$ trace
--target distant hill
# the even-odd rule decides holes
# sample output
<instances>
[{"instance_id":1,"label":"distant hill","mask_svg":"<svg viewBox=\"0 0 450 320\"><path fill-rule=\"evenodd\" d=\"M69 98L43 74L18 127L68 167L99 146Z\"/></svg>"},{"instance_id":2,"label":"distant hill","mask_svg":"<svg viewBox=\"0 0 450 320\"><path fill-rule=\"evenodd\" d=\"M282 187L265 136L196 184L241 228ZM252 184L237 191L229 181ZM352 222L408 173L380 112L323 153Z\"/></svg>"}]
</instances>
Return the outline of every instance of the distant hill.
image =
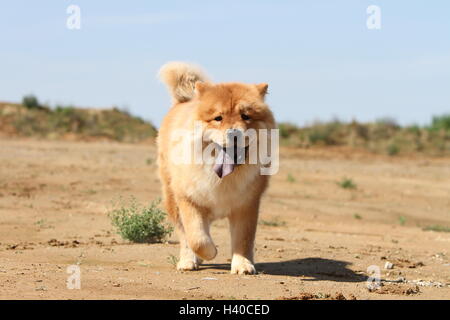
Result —
<instances>
[{"instance_id":1,"label":"distant hill","mask_svg":"<svg viewBox=\"0 0 450 320\"><path fill-rule=\"evenodd\" d=\"M392 119L382 119L368 123L362 123L355 121L347 123L338 120L327 122L317 122L311 125L303 127L299 127L294 124L288 123L279 123L280 135L281 144L286 146L307 148L312 147L323 147L342 146L367 150L371 152L385 154L389 155L421 153L438 156L450 154L450 115L434 116L430 125L424 126L413 125L409 126L400 126Z\"/></svg>"},{"instance_id":2,"label":"distant hill","mask_svg":"<svg viewBox=\"0 0 450 320\"><path fill-rule=\"evenodd\" d=\"M41 105L36 97L30 95L24 97L21 104L0 102L0 136L25 136L50 139L92 140L108 140L124 142L140 142L155 138L158 130L150 123L123 110L117 108L105 109L90 109L67 106L56 106L52 108L45 105ZM434 116L429 126L422 126L415 125L407 126L400 126L392 119L382 119L368 123L362 123L355 121L347 123L336 120L328 122L317 122L311 125L302 127L289 123L278 123L281 145L296 148L325 147L347 147L366 150L374 153L392 155L421 153L431 155L450 155L450 114Z\"/></svg>"},{"instance_id":3,"label":"distant hill","mask_svg":"<svg viewBox=\"0 0 450 320\"><path fill-rule=\"evenodd\" d=\"M22 104L4 102L0 102L0 135L5 136L22 136L55 139L90 140L109 140L125 142L139 142L156 137L157 130L152 124L138 117L132 115L125 111L116 108L106 109L88 109L69 106L56 106L54 109L44 105L40 105L36 98L32 96L25 97Z\"/></svg>"}]
</instances>

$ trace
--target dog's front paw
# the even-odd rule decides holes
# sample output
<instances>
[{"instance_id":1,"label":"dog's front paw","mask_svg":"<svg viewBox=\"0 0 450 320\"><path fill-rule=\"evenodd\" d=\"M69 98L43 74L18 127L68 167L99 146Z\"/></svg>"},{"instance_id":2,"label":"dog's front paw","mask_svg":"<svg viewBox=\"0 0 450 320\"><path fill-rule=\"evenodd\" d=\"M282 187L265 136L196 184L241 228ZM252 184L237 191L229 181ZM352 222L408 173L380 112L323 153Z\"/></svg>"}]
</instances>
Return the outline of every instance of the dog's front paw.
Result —
<instances>
[{"instance_id":1,"label":"dog's front paw","mask_svg":"<svg viewBox=\"0 0 450 320\"><path fill-rule=\"evenodd\" d=\"M232 258L231 270L231 274L243 274L247 275L256 274L256 270L252 262L249 260L243 257L236 256Z\"/></svg>"},{"instance_id":2,"label":"dog's front paw","mask_svg":"<svg viewBox=\"0 0 450 320\"><path fill-rule=\"evenodd\" d=\"M177 270L182 271L189 271L198 270L199 266L200 263L196 261L185 259L187 260L180 260L177 264Z\"/></svg>"}]
</instances>

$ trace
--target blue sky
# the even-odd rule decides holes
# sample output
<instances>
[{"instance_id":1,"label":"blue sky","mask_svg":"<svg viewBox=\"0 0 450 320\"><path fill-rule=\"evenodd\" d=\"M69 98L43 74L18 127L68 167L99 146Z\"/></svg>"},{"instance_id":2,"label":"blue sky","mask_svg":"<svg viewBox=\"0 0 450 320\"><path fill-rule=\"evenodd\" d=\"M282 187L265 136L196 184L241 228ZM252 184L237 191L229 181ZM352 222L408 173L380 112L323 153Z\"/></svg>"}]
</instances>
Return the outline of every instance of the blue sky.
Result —
<instances>
[{"instance_id":1,"label":"blue sky","mask_svg":"<svg viewBox=\"0 0 450 320\"><path fill-rule=\"evenodd\" d=\"M159 124L170 105L168 93L155 77L161 64L171 60L191 61L202 65L215 81L267 82L270 86L268 100L278 120L303 124L318 120L342 119L367 121L389 116L404 124L429 122L432 115L450 112L450 2L446 0L423 1L419 0L382 0L239 1L123 1L119 2L78 0L64 1L45 0L35 1L1 1L0 8L0 100L19 101L24 94L34 93L44 102L76 105L88 107L107 107L113 105L127 108L133 113ZM366 26L368 5L379 5L382 16L382 30L368 30ZM71 3L81 7L81 30L66 29L67 8Z\"/></svg>"}]
</instances>

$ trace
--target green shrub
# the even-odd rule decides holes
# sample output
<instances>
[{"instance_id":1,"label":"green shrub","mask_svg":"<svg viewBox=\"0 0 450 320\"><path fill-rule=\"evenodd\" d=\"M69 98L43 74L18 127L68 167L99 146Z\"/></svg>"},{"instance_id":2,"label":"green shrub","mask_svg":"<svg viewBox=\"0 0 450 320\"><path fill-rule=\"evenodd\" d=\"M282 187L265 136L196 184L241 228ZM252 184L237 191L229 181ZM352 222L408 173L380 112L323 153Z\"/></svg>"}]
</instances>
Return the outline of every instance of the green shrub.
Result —
<instances>
[{"instance_id":1,"label":"green shrub","mask_svg":"<svg viewBox=\"0 0 450 320\"><path fill-rule=\"evenodd\" d=\"M36 96L30 94L23 97L22 101L22 105L29 109L36 109L40 108L40 105L38 100Z\"/></svg>"},{"instance_id":2,"label":"green shrub","mask_svg":"<svg viewBox=\"0 0 450 320\"><path fill-rule=\"evenodd\" d=\"M138 243L150 243L161 242L172 232L173 228L163 223L167 214L157 207L160 201L154 201L148 206L144 206L138 203L135 198L131 198L128 204L124 204L122 200L118 208L112 210L109 215L113 225L117 230L123 239Z\"/></svg>"},{"instance_id":3,"label":"green shrub","mask_svg":"<svg viewBox=\"0 0 450 320\"><path fill-rule=\"evenodd\" d=\"M354 183L352 179L347 178L343 178L342 180L338 182L338 184L341 188L346 189L356 189L357 187L355 183Z\"/></svg>"},{"instance_id":4,"label":"green shrub","mask_svg":"<svg viewBox=\"0 0 450 320\"><path fill-rule=\"evenodd\" d=\"M396 120L390 117L384 117L376 120L376 124L383 127L394 129L399 129L400 127Z\"/></svg>"},{"instance_id":5,"label":"green shrub","mask_svg":"<svg viewBox=\"0 0 450 320\"><path fill-rule=\"evenodd\" d=\"M176 267L179 260L179 258L171 254L167 257L168 264L169 262L172 266Z\"/></svg>"},{"instance_id":6,"label":"green shrub","mask_svg":"<svg viewBox=\"0 0 450 320\"><path fill-rule=\"evenodd\" d=\"M278 227L285 226L287 222L279 220L279 219L280 218L276 217L270 220L266 220L260 219L258 223L261 225L273 227Z\"/></svg>"},{"instance_id":7,"label":"green shrub","mask_svg":"<svg viewBox=\"0 0 450 320\"><path fill-rule=\"evenodd\" d=\"M291 174L289 173L287 177L287 181L291 183L295 183L296 182L296 178Z\"/></svg>"},{"instance_id":8,"label":"green shrub","mask_svg":"<svg viewBox=\"0 0 450 320\"><path fill-rule=\"evenodd\" d=\"M289 123L279 123L278 126L280 138L287 138L289 137L297 131L298 131L298 127L296 125Z\"/></svg>"},{"instance_id":9,"label":"green shrub","mask_svg":"<svg viewBox=\"0 0 450 320\"><path fill-rule=\"evenodd\" d=\"M328 123L317 123L313 126L308 129L308 136L309 140L312 144L325 145L325 146L330 145L338 145L343 144L342 137L346 135L344 126L340 121L336 120Z\"/></svg>"},{"instance_id":10,"label":"green shrub","mask_svg":"<svg viewBox=\"0 0 450 320\"><path fill-rule=\"evenodd\" d=\"M450 114L445 114L447 115L435 116L432 118L432 122L430 128L431 130L438 131L442 130L445 131L450 131Z\"/></svg>"},{"instance_id":11,"label":"green shrub","mask_svg":"<svg viewBox=\"0 0 450 320\"><path fill-rule=\"evenodd\" d=\"M405 127L405 130L410 133L416 136L420 136L421 134L421 127L419 125L413 124L415 125L412 125Z\"/></svg>"},{"instance_id":12,"label":"green shrub","mask_svg":"<svg viewBox=\"0 0 450 320\"><path fill-rule=\"evenodd\" d=\"M388 155L393 156L398 154L400 150L400 149L397 144L392 143L394 144L389 144L387 148L387 151Z\"/></svg>"}]
</instances>

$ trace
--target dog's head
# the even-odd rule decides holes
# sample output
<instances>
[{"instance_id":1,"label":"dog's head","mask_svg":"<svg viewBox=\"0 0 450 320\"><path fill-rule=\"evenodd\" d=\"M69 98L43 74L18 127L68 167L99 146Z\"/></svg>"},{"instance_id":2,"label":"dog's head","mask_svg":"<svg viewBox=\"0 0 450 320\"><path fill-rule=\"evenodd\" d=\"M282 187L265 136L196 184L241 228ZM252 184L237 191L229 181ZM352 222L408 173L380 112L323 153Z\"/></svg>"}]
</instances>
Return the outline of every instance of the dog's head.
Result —
<instances>
[{"instance_id":1,"label":"dog's head","mask_svg":"<svg viewBox=\"0 0 450 320\"><path fill-rule=\"evenodd\" d=\"M254 143L258 143L258 134L254 135L261 129L274 129L275 125L272 113L264 100L267 92L268 84L259 84L255 85L236 83L214 84L202 82L197 82L195 87L197 104L197 119L202 122L202 126L205 133L203 138L206 143L215 143L219 148L218 161L215 169L219 177L223 177L232 172L235 165L243 163L248 153L249 144Z\"/></svg>"}]
</instances>

